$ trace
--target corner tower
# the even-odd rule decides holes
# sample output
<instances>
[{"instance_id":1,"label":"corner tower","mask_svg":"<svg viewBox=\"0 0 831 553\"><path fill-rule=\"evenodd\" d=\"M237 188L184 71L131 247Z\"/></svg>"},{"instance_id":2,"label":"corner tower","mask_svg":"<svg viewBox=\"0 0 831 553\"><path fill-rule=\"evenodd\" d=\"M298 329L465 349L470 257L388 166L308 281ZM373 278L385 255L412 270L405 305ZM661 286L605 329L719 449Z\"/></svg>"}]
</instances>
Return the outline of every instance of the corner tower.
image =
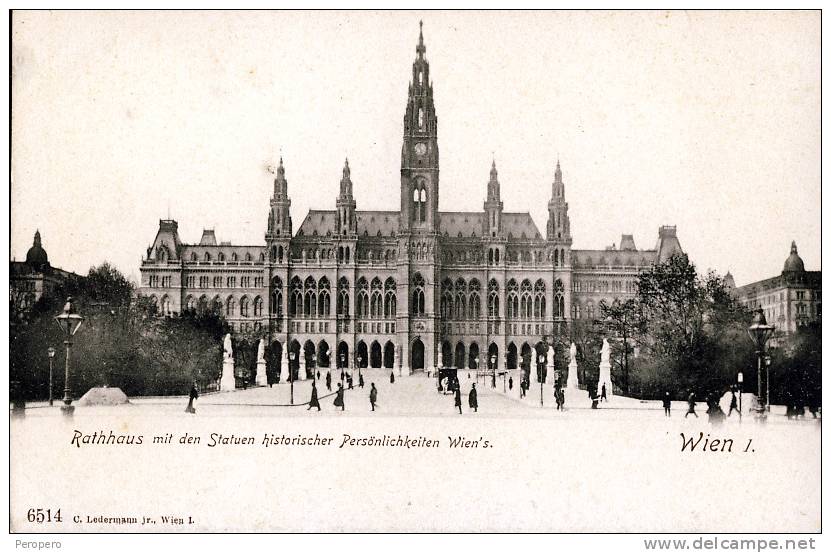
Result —
<instances>
[{"instance_id":1,"label":"corner tower","mask_svg":"<svg viewBox=\"0 0 831 553\"><path fill-rule=\"evenodd\" d=\"M292 223L290 213L291 202L287 193L287 182L282 158L280 158L274 181L273 193L270 203L267 231L265 237L269 253L269 260L273 263L283 263L289 256L289 243L292 233Z\"/></svg>"},{"instance_id":2,"label":"corner tower","mask_svg":"<svg viewBox=\"0 0 831 553\"><path fill-rule=\"evenodd\" d=\"M438 222L439 166L439 154L437 142L437 120L433 98L433 88L429 78L429 64L425 56L426 50L420 23L419 41L416 49L417 55L412 68L412 80L409 86L407 105L404 118L404 131L401 161L401 225L404 230L433 232L437 231Z\"/></svg>"}]
</instances>

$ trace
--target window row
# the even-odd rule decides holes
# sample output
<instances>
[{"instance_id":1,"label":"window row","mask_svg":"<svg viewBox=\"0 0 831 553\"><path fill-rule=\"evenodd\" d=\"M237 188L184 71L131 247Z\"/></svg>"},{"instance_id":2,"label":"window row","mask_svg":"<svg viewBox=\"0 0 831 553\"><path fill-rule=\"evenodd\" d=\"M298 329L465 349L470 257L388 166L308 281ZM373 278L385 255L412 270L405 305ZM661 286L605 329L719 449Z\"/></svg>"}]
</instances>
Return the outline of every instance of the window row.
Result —
<instances>
[{"instance_id":1,"label":"window row","mask_svg":"<svg viewBox=\"0 0 831 553\"><path fill-rule=\"evenodd\" d=\"M213 276L203 275L198 277L194 275L188 275L185 280L187 288L196 288L198 283L198 288L236 288L238 280L236 276ZM264 277L260 276L253 277L247 276L243 276L239 278L239 287L244 288L251 288L253 283L253 288L260 288L264 287Z\"/></svg>"}]
</instances>

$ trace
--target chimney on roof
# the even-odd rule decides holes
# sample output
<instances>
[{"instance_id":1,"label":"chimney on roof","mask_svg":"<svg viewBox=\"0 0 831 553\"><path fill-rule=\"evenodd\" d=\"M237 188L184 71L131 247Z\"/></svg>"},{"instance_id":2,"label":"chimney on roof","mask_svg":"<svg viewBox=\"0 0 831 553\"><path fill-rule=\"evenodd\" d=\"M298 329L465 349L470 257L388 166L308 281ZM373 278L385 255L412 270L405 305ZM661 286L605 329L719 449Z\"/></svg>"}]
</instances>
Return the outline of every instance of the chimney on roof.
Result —
<instances>
[{"instance_id":1,"label":"chimney on roof","mask_svg":"<svg viewBox=\"0 0 831 553\"><path fill-rule=\"evenodd\" d=\"M214 229L204 229L199 245L206 246L213 246L217 245L217 242Z\"/></svg>"}]
</instances>

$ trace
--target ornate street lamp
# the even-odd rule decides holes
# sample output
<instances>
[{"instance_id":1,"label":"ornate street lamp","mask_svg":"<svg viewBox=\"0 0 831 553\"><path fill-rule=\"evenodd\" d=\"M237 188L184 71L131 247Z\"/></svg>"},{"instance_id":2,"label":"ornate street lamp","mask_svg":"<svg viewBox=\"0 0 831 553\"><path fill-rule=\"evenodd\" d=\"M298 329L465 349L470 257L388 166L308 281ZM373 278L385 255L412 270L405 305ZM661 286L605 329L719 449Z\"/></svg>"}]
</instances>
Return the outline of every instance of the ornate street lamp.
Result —
<instances>
[{"instance_id":1,"label":"ornate street lamp","mask_svg":"<svg viewBox=\"0 0 831 553\"><path fill-rule=\"evenodd\" d=\"M760 308L755 312L752 323L748 329L748 333L751 339L756 346L757 360L757 373L758 387L757 391L761 406L760 412L770 411L769 382L769 365L765 363L766 373L765 378L767 385L767 394L763 395L762 378L762 368L765 346L768 341L773 334L775 329L773 325L768 325L763 310Z\"/></svg>"},{"instance_id":2,"label":"ornate street lamp","mask_svg":"<svg viewBox=\"0 0 831 553\"><path fill-rule=\"evenodd\" d=\"M540 385L540 397L541 407L545 406L544 405L543 393L544 377L543 370L543 366L546 360L544 355L538 355L538 378Z\"/></svg>"},{"instance_id":3,"label":"ornate street lamp","mask_svg":"<svg viewBox=\"0 0 831 553\"><path fill-rule=\"evenodd\" d=\"M71 303L72 298L68 297L62 313L54 318L67 338L64 342L66 349L64 399L63 400L64 404L61 408L64 415L72 416L75 408L71 405L72 401L70 385L70 350L72 343L72 338L79 329L84 319L81 315L74 313L74 308Z\"/></svg>"},{"instance_id":4,"label":"ornate street lamp","mask_svg":"<svg viewBox=\"0 0 831 553\"><path fill-rule=\"evenodd\" d=\"M289 375L288 373L290 384L290 401L293 406L293 393L294 371L293 365L297 355L295 352L290 352L289 355L290 362L289 365Z\"/></svg>"},{"instance_id":5,"label":"ornate street lamp","mask_svg":"<svg viewBox=\"0 0 831 553\"><path fill-rule=\"evenodd\" d=\"M313 354L311 354L311 361L312 365L313 379L316 384L316 373L317 375L316 366L316 356L313 352Z\"/></svg>"},{"instance_id":6,"label":"ornate street lamp","mask_svg":"<svg viewBox=\"0 0 831 553\"><path fill-rule=\"evenodd\" d=\"M737 377L738 386L739 390L739 411L740 423L742 418L742 404L743 382L743 373L739 370Z\"/></svg>"},{"instance_id":7,"label":"ornate street lamp","mask_svg":"<svg viewBox=\"0 0 831 553\"><path fill-rule=\"evenodd\" d=\"M53 360L56 354L56 350L52 347L48 347L47 353L49 358L49 405L53 407Z\"/></svg>"},{"instance_id":8,"label":"ornate street lamp","mask_svg":"<svg viewBox=\"0 0 831 553\"><path fill-rule=\"evenodd\" d=\"M343 369L345 364L346 358L345 354L340 354L340 364L341 380L343 380Z\"/></svg>"}]
</instances>

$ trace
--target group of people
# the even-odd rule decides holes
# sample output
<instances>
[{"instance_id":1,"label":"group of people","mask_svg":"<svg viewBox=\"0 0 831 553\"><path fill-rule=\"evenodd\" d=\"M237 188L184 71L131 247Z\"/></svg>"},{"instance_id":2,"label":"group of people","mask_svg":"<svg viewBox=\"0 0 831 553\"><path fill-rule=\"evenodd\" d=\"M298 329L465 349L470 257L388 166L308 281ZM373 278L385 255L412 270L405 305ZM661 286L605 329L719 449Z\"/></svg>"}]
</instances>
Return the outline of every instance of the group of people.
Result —
<instances>
[{"instance_id":1,"label":"group of people","mask_svg":"<svg viewBox=\"0 0 831 553\"><path fill-rule=\"evenodd\" d=\"M721 408L718 393L712 393L707 396L705 400L707 408L708 421L713 424L719 424L724 421L727 417L731 416L734 411L741 417L741 412L738 407L738 402L734 387L730 389L731 397L729 410L726 416ZM684 419L691 415L699 419L696 409L696 396L694 391L690 391L687 397L687 403L688 407ZM671 402L672 400L670 392L666 391L662 400L663 407L665 416L671 416Z\"/></svg>"},{"instance_id":2,"label":"group of people","mask_svg":"<svg viewBox=\"0 0 831 553\"><path fill-rule=\"evenodd\" d=\"M345 390L342 383L338 383L338 388L335 394L335 398L332 404L336 407L340 407L343 412L345 409ZM309 404L307 410L314 408L321 412L321 408L315 381L313 382ZM369 397L371 411L375 411L377 404L378 392L374 382L371 382ZM359 384L362 389L364 384L362 375L359 375ZM350 381L348 389L353 389Z\"/></svg>"},{"instance_id":3,"label":"group of people","mask_svg":"<svg viewBox=\"0 0 831 553\"><path fill-rule=\"evenodd\" d=\"M475 383L474 382L468 395L468 402L469 408L478 413L478 396ZM458 383L458 378L455 381L456 384L454 390L454 405L458 410L459 414L462 414L462 404L461 389Z\"/></svg>"}]
</instances>

